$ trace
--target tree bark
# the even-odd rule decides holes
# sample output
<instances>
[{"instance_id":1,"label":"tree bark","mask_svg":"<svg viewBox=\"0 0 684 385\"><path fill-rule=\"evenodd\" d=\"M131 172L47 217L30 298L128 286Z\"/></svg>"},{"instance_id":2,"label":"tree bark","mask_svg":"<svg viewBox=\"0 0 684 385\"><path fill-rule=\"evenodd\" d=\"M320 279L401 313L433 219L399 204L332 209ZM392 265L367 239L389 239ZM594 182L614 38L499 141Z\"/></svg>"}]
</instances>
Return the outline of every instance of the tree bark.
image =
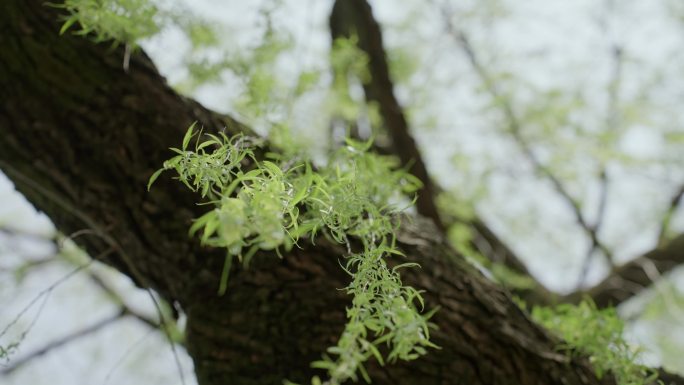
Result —
<instances>
[{"instance_id":1,"label":"tree bark","mask_svg":"<svg viewBox=\"0 0 684 385\"><path fill-rule=\"evenodd\" d=\"M273 253L260 253L248 271L235 266L226 295L216 295L223 260L221 251L202 247L186 233L192 221L203 209L195 204L197 197L167 175L163 174L149 194L146 190L147 179L171 154L167 149L178 145L187 127L196 120L209 131L250 132L235 120L212 112L172 91L143 53L133 55L128 73L122 69L123 51L70 35L59 36L58 13L39 0L6 0L0 6L0 167L13 181L20 192L51 218L59 230L67 234L86 229L90 233L75 240L93 256L109 250L115 251L102 261L114 266L142 287L152 288L169 301L177 301L188 315L187 344L200 384L277 384L286 379L303 382L318 372L308 365L337 340L345 321L345 307L350 301L339 289L347 285L349 279L337 263L344 251L322 239L279 260ZM438 326L432 337L440 348L415 361L382 367L370 362L368 370L375 384L523 384L614 384L610 375L597 379L587 360L581 357L568 358L555 350L558 342L514 305L506 292L489 282L447 247L435 228L422 218L404 221L398 238L409 259L421 263L422 269L404 269L404 282L425 291L426 307L441 307L432 321Z\"/></svg>"}]
</instances>

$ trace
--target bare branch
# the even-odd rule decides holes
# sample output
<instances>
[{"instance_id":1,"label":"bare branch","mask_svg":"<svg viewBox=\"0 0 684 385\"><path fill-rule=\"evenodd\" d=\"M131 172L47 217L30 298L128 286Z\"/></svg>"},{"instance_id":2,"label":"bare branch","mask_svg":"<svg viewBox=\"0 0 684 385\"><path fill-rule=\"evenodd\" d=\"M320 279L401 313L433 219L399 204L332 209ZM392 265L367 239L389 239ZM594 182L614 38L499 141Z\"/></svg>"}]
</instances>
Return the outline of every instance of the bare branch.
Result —
<instances>
[{"instance_id":1,"label":"bare branch","mask_svg":"<svg viewBox=\"0 0 684 385\"><path fill-rule=\"evenodd\" d=\"M619 101L619 95L622 82L624 56L623 49L618 43L614 42L610 48L610 53L612 60L612 78L608 85L608 99L606 117L605 122L606 130L611 131L616 131L620 122ZM599 198L599 204L593 230L597 235L600 231L606 211L609 181L606 163L602 162L599 180L600 185ZM590 266L597 247L596 243L592 242L588 250L582 265L581 271L577 285L578 290L583 286L589 271ZM610 255L606 255L611 266L614 270L615 265L613 260ZM608 2L609 11L612 9L612 2ZM607 34L607 23L604 23L604 30Z\"/></svg>"},{"instance_id":2,"label":"bare branch","mask_svg":"<svg viewBox=\"0 0 684 385\"><path fill-rule=\"evenodd\" d=\"M108 284L105 281L100 275L95 272L91 271L89 277L93 283L109 296L116 304L120 306L126 314L133 317L152 328L157 329L161 326L160 322L154 320L128 306L123 298Z\"/></svg>"},{"instance_id":3,"label":"bare branch","mask_svg":"<svg viewBox=\"0 0 684 385\"><path fill-rule=\"evenodd\" d=\"M654 283L654 280L684 262L684 233L679 236L634 260L617 268L599 284L588 290L576 292L561 298L561 302L578 302L585 296L590 296L599 307L615 306L637 294L644 288Z\"/></svg>"},{"instance_id":4,"label":"bare branch","mask_svg":"<svg viewBox=\"0 0 684 385\"><path fill-rule=\"evenodd\" d=\"M33 241L40 242L48 242L55 243L55 236L46 236L39 234L37 234L7 226L0 226L0 234L10 237L17 237L29 239Z\"/></svg>"},{"instance_id":5,"label":"bare branch","mask_svg":"<svg viewBox=\"0 0 684 385\"><path fill-rule=\"evenodd\" d=\"M661 223L661 224L658 236L658 245L662 244L667 241L668 232L670 229L670 225L672 217L678 208L682 201L684 196L684 183L679 188L674 194L670 200L670 203Z\"/></svg>"},{"instance_id":6,"label":"bare branch","mask_svg":"<svg viewBox=\"0 0 684 385\"><path fill-rule=\"evenodd\" d=\"M0 370L0 376L9 375L18 369L37 358L49 352L62 347L73 341L83 338L96 332L126 316L130 316L138 320L155 331L161 327L161 323L152 319L128 306L123 299L112 287L108 285L100 275L91 270L88 273L91 281L113 299L120 309L117 313L83 329L76 331L50 343L35 351L17 360L9 367ZM41 297L46 298L49 293L61 283L65 281L76 273L82 270L85 266L79 266L73 271L49 287L38 295L35 300L31 302L27 308ZM21 334L23 336L29 332L30 328ZM13 324L8 325L10 328ZM16 318L18 319L22 313ZM35 323L35 319L31 324Z\"/></svg>"},{"instance_id":7,"label":"bare branch","mask_svg":"<svg viewBox=\"0 0 684 385\"><path fill-rule=\"evenodd\" d=\"M127 312L125 308L121 308L119 312L81 330L74 332L52 342L40 348L17 360L10 366L0 370L0 376L8 376L18 369L37 358L41 357L45 354L62 347L69 343L92 334L111 324L127 315Z\"/></svg>"},{"instance_id":8,"label":"bare branch","mask_svg":"<svg viewBox=\"0 0 684 385\"><path fill-rule=\"evenodd\" d=\"M17 314L14 319L7 324L0 332L0 339L18 322L20 318L42 298L47 298L54 289L74 276L92 264L92 261L91 261L83 265L77 267L62 277L51 284L40 292ZM26 331L22 334L25 335Z\"/></svg>"},{"instance_id":9,"label":"bare branch","mask_svg":"<svg viewBox=\"0 0 684 385\"><path fill-rule=\"evenodd\" d=\"M572 196L558 177L538 159L531 147L522 134L521 124L510 103L503 95L479 59L466 33L462 30L456 29L451 21L451 15L443 9L443 15L447 31L456 41L461 48L492 99L497 100L508 126L508 132L525 157L539 174L543 175L551 184L556 191L571 209L577 222L588 236L592 247L601 250L608 259L612 261L612 253L599 239L596 231L585 217L578 203Z\"/></svg>"}]
</instances>

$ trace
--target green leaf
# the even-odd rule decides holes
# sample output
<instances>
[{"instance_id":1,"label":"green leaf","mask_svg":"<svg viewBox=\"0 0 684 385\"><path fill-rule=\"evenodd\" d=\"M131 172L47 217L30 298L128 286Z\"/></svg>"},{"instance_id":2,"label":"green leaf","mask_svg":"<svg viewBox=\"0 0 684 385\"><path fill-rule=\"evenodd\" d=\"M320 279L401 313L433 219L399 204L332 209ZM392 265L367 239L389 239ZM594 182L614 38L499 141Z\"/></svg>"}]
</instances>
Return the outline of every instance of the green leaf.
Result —
<instances>
[{"instance_id":1,"label":"green leaf","mask_svg":"<svg viewBox=\"0 0 684 385\"><path fill-rule=\"evenodd\" d=\"M329 370L334 369L335 365L333 362L320 360L318 361L314 361L309 365L313 368Z\"/></svg>"},{"instance_id":2,"label":"green leaf","mask_svg":"<svg viewBox=\"0 0 684 385\"><path fill-rule=\"evenodd\" d=\"M384 366L384 361L381 354L375 345L376 344L370 343L368 344L368 348L370 351L380 364Z\"/></svg>"},{"instance_id":3,"label":"green leaf","mask_svg":"<svg viewBox=\"0 0 684 385\"><path fill-rule=\"evenodd\" d=\"M152 185L163 171L165 171L165 168L161 168L153 173L148 182L147 189L147 191L150 191Z\"/></svg>"},{"instance_id":4,"label":"green leaf","mask_svg":"<svg viewBox=\"0 0 684 385\"><path fill-rule=\"evenodd\" d=\"M396 266L391 270L396 271L402 268L411 267L419 267L421 266L417 263L410 262L404 263L403 263Z\"/></svg>"},{"instance_id":5,"label":"green leaf","mask_svg":"<svg viewBox=\"0 0 684 385\"><path fill-rule=\"evenodd\" d=\"M79 19L75 16L73 15L67 19L61 28L59 32L60 35L62 35Z\"/></svg>"},{"instance_id":6,"label":"green leaf","mask_svg":"<svg viewBox=\"0 0 684 385\"><path fill-rule=\"evenodd\" d=\"M186 132L183 139L182 144L182 149L184 152L187 148L191 139L194 135L194 131L193 133L194 128L197 123L198 122L193 122Z\"/></svg>"},{"instance_id":7,"label":"green leaf","mask_svg":"<svg viewBox=\"0 0 684 385\"><path fill-rule=\"evenodd\" d=\"M190 228L189 231L189 235L192 236L201 228L205 226L211 220L216 218L217 212L213 210L206 213L199 218L195 220L193 224Z\"/></svg>"},{"instance_id":8,"label":"green leaf","mask_svg":"<svg viewBox=\"0 0 684 385\"><path fill-rule=\"evenodd\" d=\"M276 165L273 163L269 161L265 161L261 163L272 175L278 177L282 177L283 173L281 169Z\"/></svg>"},{"instance_id":9,"label":"green leaf","mask_svg":"<svg viewBox=\"0 0 684 385\"><path fill-rule=\"evenodd\" d=\"M218 293L221 296L225 294L227 287L230 270L232 266L233 257L230 253L226 253L226 255L222 272L221 277Z\"/></svg>"},{"instance_id":10,"label":"green leaf","mask_svg":"<svg viewBox=\"0 0 684 385\"><path fill-rule=\"evenodd\" d=\"M367 383L371 383L371 380L365 368L361 362L358 365L358 369L361 374L363 378Z\"/></svg>"},{"instance_id":11,"label":"green leaf","mask_svg":"<svg viewBox=\"0 0 684 385\"><path fill-rule=\"evenodd\" d=\"M255 244L250 247L250 249L244 254L243 259L243 264L247 269L248 267L250 262L255 253L259 250L259 245Z\"/></svg>"}]
</instances>

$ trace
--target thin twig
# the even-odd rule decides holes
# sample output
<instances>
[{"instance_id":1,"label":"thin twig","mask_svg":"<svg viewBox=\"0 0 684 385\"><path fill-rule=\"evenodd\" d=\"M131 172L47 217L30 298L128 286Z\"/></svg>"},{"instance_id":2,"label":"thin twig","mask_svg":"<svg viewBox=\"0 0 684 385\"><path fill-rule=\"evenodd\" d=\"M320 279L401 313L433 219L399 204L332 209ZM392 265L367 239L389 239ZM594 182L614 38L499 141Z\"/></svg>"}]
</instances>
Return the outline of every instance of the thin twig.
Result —
<instances>
[{"instance_id":1,"label":"thin twig","mask_svg":"<svg viewBox=\"0 0 684 385\"><path fill-rule=\"evenodd\" d=\"M612 60L612 77L608 86L608 99L605 126L607 131L617 131L620 121L619 102L619 98L623 75L623 65L624 59L623 48L616 42L612 42L610 49L610 53ZM609 184L609 179L606 163L602 162L599 180L600 185L599 189L599 204L593 229L596 234L600 232L606 209ZM576 287L580 288L583 286L588 275L592 260L598 245L594 242L591 242L583 262L579 278ZM606 255L612 271L616 268L615 263L611 255ZM607 20L603 25L604 33L609 33ZM614 4L608 1L608 12L610 13Z\"/></svg>"},{"instance_id":2,"label":"thin twig","mask_svg":"<svg viewBox=\"0 0 684 385\"><path fill-rule=\"evenodd\" d=\"M159 317L161 327L168 342L179 374L182 385L186 385L185 377L177 350L176 345L174 341L170 331L170 327L165 318L158 300L157 299L150 288L146 289L154 305Z\"/></svg>"},{"instance_id":3,"label":"thin twig","mask_svg":"<svg viewBox=\"0 0 684 385\"><path fill-rule=\"evenodd\" d=\"M0 272L10 272L25 271L41 266L48 264L57 260L53 254L51 256L43 258L29 260L18 266L11 267L7 266L0 266Z\"/></svg>"},{"instance_id":4,"label":"thin twig","mask_svg":"<svg viewBox=\"0 0 684 385\"><path fill-rule=\"evenodd\" d=\"M9 375L18 369L35 359L40 357L49 352L62 347L69 343L96 332L118 320L128 314L125 308L121 308L119 312L83 329L67 335L44 346L15 361L12 366L0 370L0 375L5 376Z\"/></svg>"},{"instance_id":5,"label":"thin twig","mask_svg":"<svg viewBox=\"0 0 684 385\"><path fill-rule=\"evenodd\" d=\"M89 271L89 276L93 282L109 296L112 297L120 308L119 312L96 323L84 329L72 333L46 345L43 347L14 362L12 366L6 368L0 371L0 375L8 375L27 363L51 351L59 348L71 342L96 332L110 324L126 316L131 316L145 324L153 330L160 329L160 323L154 321L126 305L124 299L97 274L93 271ZM76 272L72 272L67 276L62 279L59 283L63 282ZM22 333L22 338L27 334L31 327ZM41 308L47 299L48 291L45 296ZM40 313L38 313L32 322L33 325ZM79 271L84 267L81 267L75 271Z\"/></svg>"},{"instance_id":6,"label":"thin twig","mask_svg":"<svg viewBox=\"0 0 684 385\"><path fill-rule=\"evenodd\" d=\"M105 282L103 278L94 271L89 271L89 277L94 284L99 288L117 304L123 308L127 315L132 316L153 329L159 329L161 325L160 323L136 311L126 304L124 299L110 286Z\"/></svg>"},{"instance_id":7,"label":"thin twig","mask_svg":"<svg viewBox=\"0 0 684 385\"><path fill-rule=\"evenodd\" d=\"M112 249L118 252L133 278L137 280L146 287L148 294L158 313L163 330L169 342L181 381L183 385L186 383L176 348L160 307L150 288L152 286L148 279L142 274L133 262L133 259L119 243L107 232L97 224L95 220L58 195L58 194L46 188L31 178L28 177L8 163L4 161L0 160L0 166L7 175L13 179L15 183L19 182L32 189L54 203L59 206L66 212L81 220L88 228L92 230L94 235L106 242Z\"/></svg>"},{"instance_id":8,"label":"thin twig","mask_svg":"<svg viewBox=\"0 0 684 385\"><path fill-rule=\"evenodd\" d=\"M154 330L150 330L147 332L133 344L127 348L125 352L120 356L109 371L105 377L103 381L103 385L107 384L112 376L115 372L121 365L126 358L150 336L151 336Z\"/></svg>"},{"instance_id":9,"label":"thin twig","mask_svg":"<svg viewBox=\"0 0 684 385\"><path fill-rule=\"evenodd\" d=\"M683 200L684 194L684 184L682 184L672 197L668 207L661 223L659 232L658 237L658 245L662 245L666 242L671 223L672 218L674 214L677 210Z\"/></svg>"},{"instance_id":10,"label":"thin twig","mask_svg":"<svg viewBox=\"0 0 684 385\"><path fill-rule=\"evenodd\" d=\"M0 233L1 233L9 237L13 237L28 238L34 241L39 242L48 242L55 243L55 236L46 236L25 231L19 229L13 228L6 226L0 226Z\"/></svg>"},{"instance_id":11,"label":"thin twig","mask_svg":"<svg viewBox=\"0 0 684 385\"><path fill-rule=\"evenodd\" d=\"M68 273L44 289L35 296L5 327L0 333L0 338L4 337L11 327L13 327L26 312L31 308L42 298L48 295L58 286L74 276L75 275L92 264L92 260L80 266L79 266Z\"/></svg>"},{"instance_id":12,"label":"thin twig","mask_svg":"<svg viewBox=\"0 0 684 385\"><path fill-rule=\"evenodd\" d=\"M559 178L537 158L531 147L522 134L521 124L508 99L504 97L480 61L468 37L464 31L455 29L451 21L450 15L443 9L443 15L448 34L455 39L464 52L474 70L477 74L492 99L497 100L508 126L508 132L523 154L537 172L546 178L571 209L577 222L587 235L594 247L598 249L611 261L612 253L600 240L594 228L585 217L578 202L573 198Z\"/></svg>"},{"instance_id":13,"label":"thin twig","mask_svg":"<svg viewBox=\"0 0 684 385\"><path fill-rule=\"evenodd\" d=\"M609 180L608 173L605 167L601 171L599 177L600 185L601 185L599 193L599 204L597 210L596 220L594 224L594 228L596 232L599 232L603 224L604 219L608 201L607 196L608 198Z\"/></svg>"}]
</instances>

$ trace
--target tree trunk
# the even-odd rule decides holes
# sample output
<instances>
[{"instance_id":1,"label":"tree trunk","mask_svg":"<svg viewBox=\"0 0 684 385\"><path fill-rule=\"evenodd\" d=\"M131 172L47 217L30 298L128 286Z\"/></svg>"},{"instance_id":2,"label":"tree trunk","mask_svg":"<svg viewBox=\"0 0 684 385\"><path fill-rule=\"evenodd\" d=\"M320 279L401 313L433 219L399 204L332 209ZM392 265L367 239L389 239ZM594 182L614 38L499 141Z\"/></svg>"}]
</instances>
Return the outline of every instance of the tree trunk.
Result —
<instances>
[{"instance_id":1,"label":"tree trunk","mask_svg":"<svg viewBox=\"0 0 684 385\"><path fill-rule=\"evenodd\" d=\"M339 288L346 286L349 280L337 263L344 251L322 239L281 259L270 253L258 254L249 270L234 268L226 295L216 295L223 260L221 251L203 248L186 234L192 219L203 211L194 203L198 197L164 174L149 193L145 190L148 178L171 154L167 149L178 145L187 127L195 120L210 131L249 132L246 128L233 120L210 111L172 91L142 52L133 56L128 73L122 69L123 51L70 35L59 36L58 13L40 0L7 0L0 3L0 167L27 198L51 218L59 230L67 234L86 229L88 233L76 239L93 257L111 251L103 260L129 276L140 286L154 289L169 301L178 301L188 316L187 344L200 384L280 384L284 378L302 382L320 372L309 367L338 337L345 321L345 307L350 301ZM598 380L585 358L568 358L556 351L557 342L513 304L508 294L482 277L461 258L451 253L430 223L418 218L404 223L398 241L410 260L419 262L423 268L402 270L405 283L425 291L426 307L441 307L432 321L439 326L432 338L440 348L415 361L385 366L370 363L368 370L375 384L568 384L613 384L611 376Z\"/></svg>"}]
</instances>

